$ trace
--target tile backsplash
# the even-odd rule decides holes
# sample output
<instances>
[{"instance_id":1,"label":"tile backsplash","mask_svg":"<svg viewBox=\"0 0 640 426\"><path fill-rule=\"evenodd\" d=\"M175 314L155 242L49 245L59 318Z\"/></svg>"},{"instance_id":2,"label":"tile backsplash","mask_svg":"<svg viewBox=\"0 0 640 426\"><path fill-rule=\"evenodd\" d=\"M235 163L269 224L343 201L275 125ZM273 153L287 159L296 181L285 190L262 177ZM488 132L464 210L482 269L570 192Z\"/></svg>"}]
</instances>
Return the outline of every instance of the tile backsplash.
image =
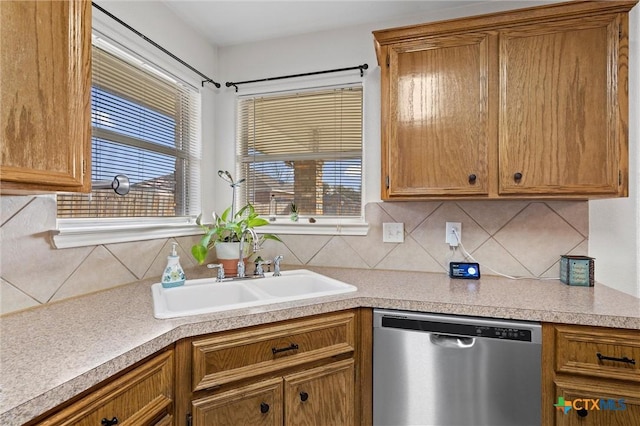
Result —
<instances>
[{"instance_id":1,"label":"tile backsplash","mask_svg":"<svg viewBox=\"0 0 640 426\"><path fill-rule=\"evenodd\" d=\"M494 270L504 274L522 276L557 277L559 256L563 254L588 254L588 203L583 201L438 201L421 202L369 203L365 209L365 216L370 228L367 236L338 236L280 235L284 244L268 241L260 255L266 259L283 253L285 265L388 269L447 273L449 260L464 260L461 250L452 251L445 242L445 221L462 222L462 242L465 249L480 263L483 275L492 275ZM0 313L6 313L104 289L146 278L159 277L166 263L166 257L172 242L177 242L182 265L186 270L197 265L189 254L191 245L200 238L195 236L64 249L52 249L50 230L55 229L56 209L55 196L2 196L1 201ZM403 222L405 231L405 243L382 243L382 228L384 222Z\"/></svg>"}]
</instances>

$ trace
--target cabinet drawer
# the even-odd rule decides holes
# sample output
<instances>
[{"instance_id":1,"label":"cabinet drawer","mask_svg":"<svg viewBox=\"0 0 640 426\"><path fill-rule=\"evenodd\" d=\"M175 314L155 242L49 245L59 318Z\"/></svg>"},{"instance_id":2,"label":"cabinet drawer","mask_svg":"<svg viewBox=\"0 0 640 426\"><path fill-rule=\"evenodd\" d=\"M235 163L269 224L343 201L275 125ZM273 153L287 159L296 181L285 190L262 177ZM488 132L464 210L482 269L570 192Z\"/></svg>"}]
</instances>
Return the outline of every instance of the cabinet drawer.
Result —
<instances>
[{"instance_id":1,"label":"cabinet drawer","mask_svg":"<svg viewBox=\"0 0 640 426\"><path fill-rule=\"evenodd\" d=\"M224 333L192 341L192 390L196 391L218 386L227 383L334 356L353 352L355 345L355 313L351 311L292 321L273 325L255 327L236 332Z\"/></svg>"},{"instance_id":2,"label":"cabinet drawer","mask_svg":"<svg viewBox=\"0 0 640 426\"><path fill-rule=\"evenodd\" d=\"M640 331L612 329L593 327L585 327L563 326L557 325L555 329L555 371L559 372L628 380L640 382Z\"/></svg>"},{"instance_id":3,"label":"cabinet drawer","mask_svg":"<svg viewBox=\"0 0 640 426\"><path fill-rule=\"evenodd\" d=\"M75 403L43 421L39 425L50 425L63 426L67 425L82 426L91 426L100 425L103 418L109 419L118 418L118 425L130 425L141 426L161 424L171 424L173 396L173 350L161 354L137 368L97 390L89 394Z\"/></svg>"}]
</instances>

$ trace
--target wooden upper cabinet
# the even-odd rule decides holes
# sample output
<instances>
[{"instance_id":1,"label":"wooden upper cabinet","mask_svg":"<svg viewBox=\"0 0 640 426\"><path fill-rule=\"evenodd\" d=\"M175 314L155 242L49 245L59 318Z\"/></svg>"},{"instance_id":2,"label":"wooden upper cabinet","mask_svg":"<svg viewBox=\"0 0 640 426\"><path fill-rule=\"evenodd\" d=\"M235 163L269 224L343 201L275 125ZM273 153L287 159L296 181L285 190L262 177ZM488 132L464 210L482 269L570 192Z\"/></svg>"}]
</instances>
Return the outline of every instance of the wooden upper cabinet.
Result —
<instances>
[{"instance_id":1,"label":"wooden upper cabinet","mask_svg":"<svg viewBox=\"0 0 640 426\"><path fill-rule=\"evenodd\" d=\"M0 1L0 120L2 193L62 191L90 191L91 128L90 115L91 63L91 1L71 0L67 1Z\"/></svg>"},{"instance_id":2,"label":"wooden upper cabinet","mask_svg":"<svg viewBox=\"0 0 640 426\"><path fill-rule=\"evenodd\" d=\"M382 199L387 200L446 198L586 198L628 196L628 12L638 1L576 2L571 2L399 28L375 31L376 49L381 71Z\"/></svg>"},{"instance_id":3,"label":"wooden upper cabinet","mask_svg":"<svg viewBox=\"0 0 640 426\"><path fill-rule=\"evenodd\" d=\"M619 178L627 174L626 115L624 128L618 125L622 117L618 96L618 91L626 91L628 62L626 56L618 57L620 41L627 39L620 14L599 16L526 26L500 32L500 137L499 142L500 194L536 193L573 194L608 194L613 196L626 194L626 186L619 185Z\"/></svg>"},{"instance_id":4,"label":"wooden upper cabinet","mask_svg":"<svg viewBox=\"0 0 640 426\"><path fill-rule=\"evenodd\" d=\"M394 45L389 50L390 97L388 155L389 196L441 195L454 194L475 194L486 195L488 190L487 161L487 141L492 136L488 118L489 104L488 88L489 37L483 33L451 37L442 37L421 41Z\"/></svg>"}]
</instances>

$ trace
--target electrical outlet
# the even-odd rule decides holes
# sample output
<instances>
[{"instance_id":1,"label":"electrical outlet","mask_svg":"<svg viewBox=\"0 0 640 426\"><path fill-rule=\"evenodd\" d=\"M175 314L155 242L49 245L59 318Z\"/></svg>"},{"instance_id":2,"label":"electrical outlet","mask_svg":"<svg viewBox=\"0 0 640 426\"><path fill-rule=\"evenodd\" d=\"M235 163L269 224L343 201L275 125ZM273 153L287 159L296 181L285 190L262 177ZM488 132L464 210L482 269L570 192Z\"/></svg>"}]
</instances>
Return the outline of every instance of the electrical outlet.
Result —
<instances>
[{"instance_id":1,"label":"electrical outlet","mask_svg":"<svg viewBox=\"0 0 640 426\"><path fill-rule=\"evenodd\" d=\"M446 222L446 237L445 242L449 244L452 247L457 247L461 241L462 237L461 230L461 222ZM455 228L455 233L453 232Z\"/></svg>"},{"instance_id":2,"label":"electrical outlet","mask_svg":"<svg viewBox=\"0 0 640 426\"><path fill-rule=\"evenodd\" d=\"M383 242L400 243L404 242L404 223L383 223Z\"/></svg>"}]
</instances>

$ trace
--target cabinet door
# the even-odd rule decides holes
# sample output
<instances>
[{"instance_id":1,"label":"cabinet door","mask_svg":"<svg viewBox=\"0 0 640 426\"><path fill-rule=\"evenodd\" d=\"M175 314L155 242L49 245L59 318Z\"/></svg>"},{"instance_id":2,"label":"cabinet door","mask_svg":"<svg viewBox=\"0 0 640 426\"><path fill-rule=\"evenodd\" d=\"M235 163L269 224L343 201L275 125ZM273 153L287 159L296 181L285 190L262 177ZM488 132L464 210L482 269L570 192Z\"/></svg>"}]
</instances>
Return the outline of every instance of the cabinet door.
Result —
<instances>
[{"instance_id":1,"label":"cabinet door","mask_svg":"<svg viewBox=\"0 0 640 426\"><path fill-rule=\"evenodd\" d=\"M572 426L620 426L637 425L640 421L640 385L633 383L626 383L604 382L600 380L584 380L571 377L567 378L557 378L556 383L556 405L559 397L563 397L565 402L572 404L572 408L565 412L559 408L553 407L545 407L554 410L555 425Z\"/></svg>"},{"instance_id":2,"label":"cabinet door","mask_svg":"<svg viewBox=\"0 0 640 426\"><path fill-rule=\"evenodd\" d=\"M93 426L100 425L103 419L111 420L115 418L118 425L144 426L159 425L171 425L173 412L174 361L173 350L164 352L130 372L86 396L63 410L38 424L42 426Z\"/></svg>"},{"instance_id":3,"label":"cabinet door","mask_svg":"<svg viewBox=\"0 0 640 426\"><path fill-rule=\"evenodd\" d=\"M231 426L242 425L276 425L281 426L283 421L282 402L283 387L281 378L277 378L235 389L215 395L195 400L192 403L193 426L208 426L213 425L220 426L227 425Z\"/></svg>"},{"instance_id":4,"label":"cabinet door","mask_svg":"<svg viewBox=\"0 0 640 426\"><path fill-rule=\"evenodd\" d=\"M90 154L91 22L91 2L79 0L63 1L0 1L0 8L0 111L2 192L16 192L20 190L33 190L90 191Z\"/></svg>"},{"instance_id":5,"label":"cabinet door","mask_svg":"<svg viewBox=\"0 0 640 426\"><path fill-rule=\"evenodd\" d=\"M618 181L627 175L626 155L627 145L626 124L619 121L626 116L627 57L619 54L619 47L625 44L626 32L618 14L610 14L602 16L535 24L500 32L500 54L499 194L580 194L584 195L615 194L624 190Z\"/></svg>"},{"instance_id":6,"label":"cabinet door","mask_svg":"<svg viewBox=\"0 0 640 426\"><path fill-rule=\"evenodd\" d=\"M337 362L303 372L289 375L284 378L285 384L284 392L285 414L285 425L352 425L354 421L354 363L353 359Z\"/></svg>"},{"instance_id":7,"label":"cabinet door","mask_svg":"<svg viewBox=\"0 0 640 426\"><path fill-rule=\"evenodd\" d=\"M495 136L489 122L490 49L491 37L485 34L472 34L442 37L393 45L389 49L389 91L388 122L383 135L383 175L388 176L387 194L383 193L383 197L388 199L426 195L472 195L487 194L489 185L487 172L488 152L487 143Z\"/></svg>"}]
</instances>

